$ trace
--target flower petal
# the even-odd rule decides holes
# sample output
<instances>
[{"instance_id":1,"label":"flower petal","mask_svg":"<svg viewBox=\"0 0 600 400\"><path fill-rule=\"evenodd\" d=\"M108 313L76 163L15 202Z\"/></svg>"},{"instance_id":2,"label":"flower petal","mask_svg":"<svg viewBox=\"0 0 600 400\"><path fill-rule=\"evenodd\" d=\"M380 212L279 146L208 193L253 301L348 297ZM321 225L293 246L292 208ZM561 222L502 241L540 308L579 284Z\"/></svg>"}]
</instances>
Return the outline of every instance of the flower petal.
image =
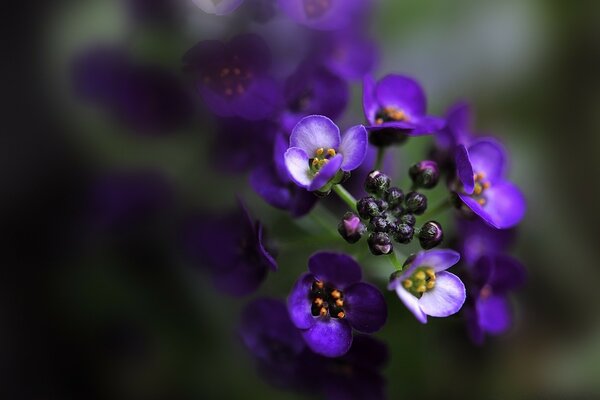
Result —
<instances>
[{"instance_id":1,"label":"flower petal","mask_svg":"<svg viewBox=\"0 0 600 400\"><path fill-rule=\"evenodd\" d=\"M308 273L304 273L295 283L287 299L287 305L289 314L293 324L300 329L308 329L315 323L316 319L312 316L311 309L311 302L309 296L311 288L315 278L313 274Z\"/></svg>"},{"instance_id":2,"label":"flower petal","mask_svg":"<svg viewBox=\"0 0 600 400\"><path fill-rule=\"evenodd\" d=\"M375 286L363 282L359 282L347 288L344 292L344 309L346 317L354 329L366 333L372 333L378 331L385 324L387 317L387 306L384 298L382 294Z\"/></svg>"},{"instance_id":3,"label":"flower petal","mask_svg":"<svg viewBox=\"0 0 600 400\"><path fill-rule=\"evenodd\" d=\"M343 161L340 168L344 171L351 171L357 168L361 165L365 158L368 146L368 137L366 129L363 125L352 126L344 135L340 145L339 151L343 156Z\"/></svg>"},{"instance_id":4,"label":"flower petal","mask_svg":"<svg viewBox=\"0 0 600 400\"><path fill-rule=\"evenodd\" d=\"M371 75L366 75L363 80L363 97L362 95L363 110L365 115L365 119L372 125L376 124L375 123L375 118L379 105L375 97L375 89L376 85L374 80Z\"/></svg>"},{"instance_id":5,"label":"flower petal","mask_svg":"<svg viewBox=\"0 0 600 400\"><path fill-rule=\"evenodd\" d=\"M489 139L481 139L476 141L468 147L468 152L472 167L474 173L485 173L485 178L484 179L493 183L502 178L504 172L506 161L506 156L504 147L496 141L488 138Z\"/></svg>"},{"instance_id":6,"label":"flower petal","mask_svg":"<svg viewBox=\"0 0 600 400\"><path fill-rule=\"evenodd\" d=\"M508 300L505 296L499 295L484 298L479 298L476 305L478 318L480 326L487 332L494 334L500 334L506 332L510 327L512 323L512 317L510 305Z\"/></svg>"},{"instance_id":7,"label":"flower petal","mask_svg":"<svg viewBox=\"0 0 600 400\"><path fill-rule=\"evenodd\" d=\"M417 116L424 115L426 111L426 99L424 91L417 81L407 76L399 75L387 75L377 83L376 90L376 98L380 106L388 106L395 107L405 112L410 116Z\"/></svg>"},{"instance_id":8,"label":"flower petal","mask_svg":"<svg viewBox=\"0 0 600 400\"><path fill-rule=\"evenodd\" d=\"M309 270L320 280L333 285L338 289L342 290L351 285L360 281L362 277L362 273L360 265L350 256L343 253L327 252L318 252L311 256L308 261Z\"/></svg>"},{"instance_id":9,"label":"flower petal","mask_svg":"<svg viewBox=\"0 0 600 400\"><path fill-rule=\"evenodd\" d=\"M317 149L322 148L326 150L330 148L337 150L340 144L340 133L339 129L332 120L324 116L318 115L312 115L303 118L294 128L290 137L290 147L297 147L303 149L309 158L314 156Z\"/></svg>"},{"instance_id":10,"label":"flower petal","mask_svg":"<svg viewBox=\"0 0 600 400\"><path fill-rule=\"evenodd\" d=\"M457 171L458 176L463 186L463 191L467 194L472 194L474 190L474 174L472 164L470 159L469 154L465 146L461 144L457 146L455 155L455 159Z\"/></svg>"},{"instance_id":11,"label":"flower petal","mask_svg":"<svg viewBox=\"0 0 600 400\"><path fill-rule=\"evenodd\" d=\"M420 322L424 324L427 323L427 315L424 313L419 304L419 299L418 299L406 290L405 290L400 281L399 281L395 288L396 293L400 299L408 309L417 319Z\"/></svg>"},{"instance_id":12,"label":"flower petal","mask_svg":"<svg viewBox=\"0 0 600 400\"><path fill-rule=\"evenodd\" d=\"M261 258L263 262L269 269L273 271L277 271L278 265L274 258L268 251L265 247L263 241L263 227L261 223L257 221L257 228L256 226L257 234L258 253Z\"/></svg>"},{"instance_id":13,"label":"flower petal","mask_svg":"<svg viewBox=\"0 0 600 400\"><path fill-rule=\"evenodd\" d=\"M505 229L513 227L519 223L524 216L526 208L526 202L524 196L518 187L509 182L503 181L494 185L485 191L486 203L482 206L474 199L467 195L459 194L459 196L468 207L490 225L498 229Z\"/></svg>"},{"instance_id":14,"label":"flower petal","mask_svg":"<svg viewBox=\"0 0 600 400\"><path fill-rule=\"evenodd\" d=\"M312 177L310 176L309 163L309 159L304 150L296 147L291 147L286 152L284 156L287 171L291 179L298 185L304 188L308 188L312 181Z\"/></svg>"},{"instance_id":15,"label":"flower petal","mask_svg":"<svg viewBox=\"0 0 600 400\"><path fill-rule=\"evenodd\" d=\"M460 259L460 254L454 250L448 249L434 249L436 250L423 251L419 252L411 263L411 267L417 268L421 266L427 266L433 268L436 273L439 272L444 271L457 263Z\"/></svg>"},{"instance_id":16,"label":"flower petal","mask_svg":"<svg viewBox=\"0 0 600 400\"><path fill-rule=\"evenodd\" d=\"M230 295L239 297L247 295L257 290L266 277L268 271L267 267L264 263L248 260L242 257L239 257L233 269L225 271L216 271L213 277L216 287L220 290Z\"/></svg>"},{"instance_id":17,"label":"flower petal","mask_svg":"<svg viewBox=\"0 0 600 400\"><path fill-rule=\"evenodd\" d=\"M339 171L343 161L343 157L340 153L334 157L330 159L328 163L323 166L316 174L307 189L311 191L319 190L329 182L337 173Z\"/></svg>"},{"instance_id":18,"label":"flower petal","mask_svg":"<svg viewBox=\"0 0 600 400\"><path fill-rule=\"evenodd\" d=\"M265 77L257 77L253 83L248 87L245 93L231 102L231 107L232 111L242 118L250 120L260 120L272 116L277 110L282 101L281 93L275 80Z\"/></svg>"},{"instance_id":19,"label":"flower petal","mask_svg":"<svg viewBox=\"0 0 600 400\"><path fill-rule=\"evenodd\" d=\"M460 310L466 298L466 291L463 283L455 274L443 271L436 274L436 283L434 288L430 291L424 293L418 301L422 311L428 315L436 317L445 317L453 314Z\"/></svg>"},{"instance_id":20,"label":"flower petal","mask_svg":"<svg viewBox=\"0 0 600 400\"><path fill-rule=\"evenodd\" d=\"M250 174L250 183L255 192L266 202L277 209L287 210L291 202L291 193L289 183L282 183L277 175L273 165L264 165L257 168Z\"/></svg>"},{"instance_id":21,"label":"flower petal","mask_svg":"<svg viewBox=\"0 0 600 400\"><path fill-rule=\"evenodd\" d=\"M439 131L443 128L445 124L445 120L441 118L432 116L416 116L411 119L410 123L413 125L413 129L409 132L407 132L407 135L412 136L420 136L427 135L435 133Z\"/></svg>"},{"instance_id":22,"label":"flower petal","mask_svg":"<svg viewBox=\"0 0 600 400\"><path fill-rule=\"evenodd\" d=\"M348 352L352 343L352 330L348 321L331 318L319 318L313 326L307 330L301 333L306 343L313 352L328 357L338 357L343 355Z\"/></svg>"}]
</instances>

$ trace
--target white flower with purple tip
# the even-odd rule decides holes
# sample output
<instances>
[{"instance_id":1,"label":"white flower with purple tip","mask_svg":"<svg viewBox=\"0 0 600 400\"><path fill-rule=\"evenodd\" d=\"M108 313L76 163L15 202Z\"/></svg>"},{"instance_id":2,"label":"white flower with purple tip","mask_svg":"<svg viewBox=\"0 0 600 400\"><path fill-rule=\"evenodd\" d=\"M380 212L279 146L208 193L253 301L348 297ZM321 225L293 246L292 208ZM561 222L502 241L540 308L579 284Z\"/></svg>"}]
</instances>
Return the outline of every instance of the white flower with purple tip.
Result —
<instances>
[{"instance_id":1,"label":"white flower with purple tip","mask_svg":"<svg viewBox=\"0 0 600 400\"><path fill-rule=\"evenodd\" d=\"M364 126L360 125L350 127L342 137L336 124L327 117L318 115L304 117L294 128L290 137L290 146L285 154L285 165L291 179L298 185L310 191L328 190L330 185L335 182L335 178L341 179L340 172L348 172L360 167L366 155L368 143L367 132Z\"/></svg>"},{"instance_id":2,"label":"white flower with purple tip","mask_svg":"<svg viewBox=\"0 0 600 400\"><path fill-rule=\"evenodd\" d=\"M408 260L404 270L393 275L387 289L396 291L399 298L421 323L427 323L427 316L444 317L454 314L460 310L465 301L466 291L463 283L455 274L445 271L460 260L460 254L452 250L432 250L419 252Z\"/></svg>"}]
</instances>

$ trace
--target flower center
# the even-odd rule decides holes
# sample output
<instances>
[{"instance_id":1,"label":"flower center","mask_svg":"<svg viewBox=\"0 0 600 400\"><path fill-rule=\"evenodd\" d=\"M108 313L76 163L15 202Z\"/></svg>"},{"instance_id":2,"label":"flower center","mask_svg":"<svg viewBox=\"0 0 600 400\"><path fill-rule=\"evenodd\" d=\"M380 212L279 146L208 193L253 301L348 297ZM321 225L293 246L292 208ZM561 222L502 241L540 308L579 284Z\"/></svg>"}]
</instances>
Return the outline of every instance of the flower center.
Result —
<instances>
[{"instance_id":1,"label":"flower center","mask_svg":"<svg viewBox=\"0 0 600 400\"><path fill-rule=\"evenodd\" d=\"M328 163L330 159L336 155L335 149L331 148L325 150L324 148L320 148L315 151L315 156L309 160L310 166L311 171L315 173L319 171L322 167Z\"/></svg>"},{"instance_id":2,"label":"flower center","mask_svg":"<svg viewBox=\"0 0 600 400\"><path fill-rule=\"evenodd\" d=\"M435 287L436 279L435 271L430 267L418 267L415 271L410 277L402 282L403 287L416 297L419 298L423 295L422 294L432 290Z\"/></svg>"},{"instance_id":3,"label":"flower center","mask_svg":"<svg viewBox=\"0 0 600 400\"><path fill-rule=\"evenodd\" d=\"M315 19L321 17L328 12L331 7L332 0L304 0L304 9L306 16L310 19Z\"/></svg>"},{"instance_id":4,"label":"flower center","mask_svg":"<svg viewBox=\"0 0 600 400\"><path fill-rule=\"evenodd\" d=\"M375 124L379 125L385 122L394 122L409 121L408 115L403 111L397 108L391 106L387 106L380 109L376 114L375 118Z\"/></svg>"},{"instance_id":5,"label":"flower center","mask_svg":"<svg viewBox=\"0 0 600 400\"><path fill-rule=\"evenodd\" d=\"M250 69L243 66L238 57L234 56L231 61L231 62L206 72L203 77L204 84L213 90L220 93L229 98L238 97L244 94L251 83L253 78L253 73Z\"/></svg>"},{"instance_id":6,"label":"flower center","mask_svg":"<svg viewBox=\"0 0 600 400\"><path fill-rule=\"evenodd\" d=\"M484 285L480 292L480 298L485 299L489 298L492 295L493 291L491 285L487 284L485 285Z\"/></svg>"},{"instance_id":7,"label":"flower center","mask_svg":"<svg viewBox=\"0 0 600 400\"><path fill-rule=\"evenodd\" d=\"M292 112L298 113L302 113L308 110L310 106L312 101L313 95L312 90L307 89L298 96L292 100L289 107Z\"/></svg>"},{"instance_id":8,"label":"flower center","mask_svg":"<svg viewBox=\"0 0 600 400\"><path fill-rule=\"evenodd\" d=\"M315 280L312 285L310 294L311 304L312 302L311 312L313 316L328 317L341 319L345 318L343 292L318 280Z\"/></svg>"},{"instance_id":9,"label":"flower center","mask_svg":"<svg viewBox=\"0 0 600 400\"><path fill-rule=\"evenodd\" d=\"M474 174L474 179L475 183L473 192L472 197L482 206L486 204L487 200L484 195L485 190L491 188L491 183L485 180L485 175L482 171Z\"/></svg>"}]
</instances>

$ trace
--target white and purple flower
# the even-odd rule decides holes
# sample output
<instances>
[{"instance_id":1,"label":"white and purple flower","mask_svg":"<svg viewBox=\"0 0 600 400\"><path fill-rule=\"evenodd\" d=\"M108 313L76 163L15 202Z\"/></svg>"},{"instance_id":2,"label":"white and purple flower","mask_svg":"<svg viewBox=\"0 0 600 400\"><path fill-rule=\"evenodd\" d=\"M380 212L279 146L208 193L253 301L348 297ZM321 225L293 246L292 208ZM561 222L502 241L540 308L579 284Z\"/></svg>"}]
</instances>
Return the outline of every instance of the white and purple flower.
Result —
<instances>
[{"instance_id":1,"label":"white and purple flower","mask_svg":"<svg viewBox=\"0 0 600 400\"><path fill-rule=\"evenodd\" d=\"M365 127L361 125L353 126L341 137L339 129L335 123L325 116L312 115L302 119L294 128L290 137L290 146L285 154L285 166L292 180L298 185L310 191L326 191L340 173L352 171L360 166L366 155L368 143Z\"/></svg>"},{"instance_id":2,"label":"white and purple flower","mask_svg":"<svg viewBox=\"0 0 600 400\"><path fill-rule=\"evenodd\" d=\"M427 323L427 316L438 317L447 317L459 311L466 299L466 291L463 282L455 275L446 271L460 260L460 254L455 251L446 249L421 251L406 261L404 271L393 274L387 289L395 291L400 299L421 323Z\"/></svg>"}]
</instances>

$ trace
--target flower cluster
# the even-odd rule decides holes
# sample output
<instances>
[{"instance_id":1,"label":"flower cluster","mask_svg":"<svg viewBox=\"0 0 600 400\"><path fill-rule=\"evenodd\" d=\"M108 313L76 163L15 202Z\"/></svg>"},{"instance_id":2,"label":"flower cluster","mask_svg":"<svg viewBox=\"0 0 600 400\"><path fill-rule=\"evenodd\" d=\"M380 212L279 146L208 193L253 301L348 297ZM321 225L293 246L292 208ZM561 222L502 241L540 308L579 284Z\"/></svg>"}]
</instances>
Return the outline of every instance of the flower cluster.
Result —
<instances>
[{"instance_id":1,"label":"flower cluster","mask_svg":"<svg viewBox=\"0 0 600 400\"><path fill-rule=\"evenodd\" d=\"M243 312L240 329L242 339L269 381L298 388L310 384L321 392L349 398L364 390L379 394L383 383L378 371L387 356L380 343L367 336L385 327L389 307L372 270L387 258L390 277L387 287L419 322L427 323L428 317L448 317L461 311L473 342L482 343L485 334L499 334L511 328L512 316L509 295L525 282L525 269L507 250L526 209L524 195L508 177L508 152L497 139L472 133L470 107L463 103L452 106L444 117L430 115L424 89L415 78L393 73L376 81L373 77L378 52L365 27L372 3L365 0L227 0L193 0L199 9L218 18L236 17L234 31L200 40L182 56L182 70L210 122L210 165L218 172L248 176L249 186L267 204L285 212L286 222L306 216L320 202L319 214L333 213L337 226L314 235L320 250L307 257L308 271L300 275L287 295L287 305L280 299L260 299L249 304ZM206 212L187 217L181 230L187 258L209 273L220 293L241 297L256 292L272 272L290 272L291 266L276 261L277 251L267 238L264 224L252 218L244 202L240 200L235 210L222 216ZM114 112L135 126L148 113L151 127L185 122L192 107L186 92L166 75L140 66L114 49L91 52L76 61L75 83L82 96L111 106ZM396 169L385 161L392 147L429 135L434 147L405 171L411 183L393 185ZM352 84L361 85L364 116L347 115ZM347 188L359 184L366 194L356 199ZM152 85L145 85L147 74L158 74ZM340 392L339 381L355 393ZM346 254L347 243L355 245L353 255ZM362 362L365 355L376 358L368 365ZM342 365L348 374L331 373ZM439 221L454 227L446 230ZM305 237L316 233L308 228ZM439 213L455 211L449 217Z\"/></svg>"}]
</instances>

